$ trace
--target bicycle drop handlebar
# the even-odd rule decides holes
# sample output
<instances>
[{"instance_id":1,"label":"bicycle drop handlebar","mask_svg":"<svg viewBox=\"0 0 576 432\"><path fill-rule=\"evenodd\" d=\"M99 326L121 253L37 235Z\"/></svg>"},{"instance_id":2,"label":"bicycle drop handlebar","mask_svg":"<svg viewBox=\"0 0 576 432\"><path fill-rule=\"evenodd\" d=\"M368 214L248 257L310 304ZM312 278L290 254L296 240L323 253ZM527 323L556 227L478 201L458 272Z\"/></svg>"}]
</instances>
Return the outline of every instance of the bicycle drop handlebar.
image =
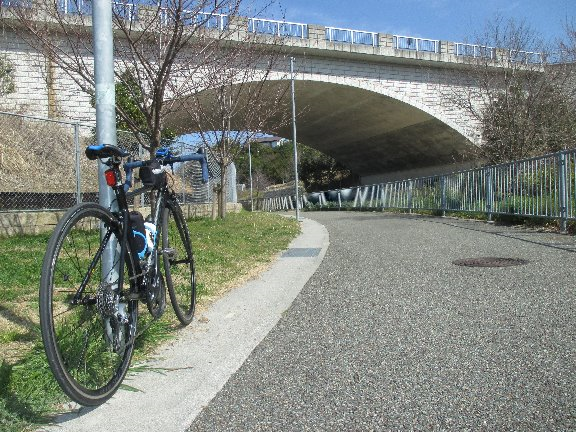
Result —
<instances>
[{"instance_id":1,"label":"bicycle drop handlebar","mask_svg":"<svg viewBox=\"0 0 576 432\"><path fill-rule=\"evenodd\" d=\"M123 164L126 176L124 187L125 191L128 191L132 185L132 173L133 169L145 166L155 161L159 162L163 166L195 160L201 163L202 175L202 179L203 183L207 183L209 179L208 167L206 155L201 147L197 153L193 153L177 156L173 156L168 148L161 148L156 151L156 156L149 160L129 161ZM92 145L87 147L86 152L86 156L92 160L99 158L114 157L125 157L129 154L118 147L109 145Z\"/></svg>"}]
</instances>

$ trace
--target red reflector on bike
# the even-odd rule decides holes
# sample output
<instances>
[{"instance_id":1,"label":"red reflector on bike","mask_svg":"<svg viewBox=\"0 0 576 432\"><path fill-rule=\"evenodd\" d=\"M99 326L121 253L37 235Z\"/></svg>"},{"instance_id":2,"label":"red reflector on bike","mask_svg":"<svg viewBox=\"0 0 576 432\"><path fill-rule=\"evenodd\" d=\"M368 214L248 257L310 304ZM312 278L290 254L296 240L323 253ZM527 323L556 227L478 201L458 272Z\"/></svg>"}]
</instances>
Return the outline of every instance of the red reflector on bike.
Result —
<instances>
[{"instance_id":1,"label":"red reflector on bike","mask_svg":"<svg viewBox=\"0 0 576 432\"><path fill-rule=\"evenodd\" d=\"M117 182L116 179L116 175L114 171L112 170L106 170L105 172L105 176L107 185L111 187L115 186Z\"/></svg>"}]
</instances>

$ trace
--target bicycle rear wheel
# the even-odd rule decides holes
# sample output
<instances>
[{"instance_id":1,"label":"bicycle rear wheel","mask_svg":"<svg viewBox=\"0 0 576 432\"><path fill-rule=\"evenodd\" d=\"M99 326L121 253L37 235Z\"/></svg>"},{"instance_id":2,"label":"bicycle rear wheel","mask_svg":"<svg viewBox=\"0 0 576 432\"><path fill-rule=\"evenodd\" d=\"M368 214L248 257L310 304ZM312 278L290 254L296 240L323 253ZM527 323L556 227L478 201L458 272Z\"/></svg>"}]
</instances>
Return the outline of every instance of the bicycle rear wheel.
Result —
<instances>
[{"instance_id":1,"label":"bicycle rear wheel","mask_svg":"<svg viewBox=\"0 0 576 432\"><path fill-rule=\"evenodd\" d=\"M101 404L113 395L121 383L129 367L133 349L133 341L136 329L138 309L138 301L128 299L128 290L124 291L120 285L119 274L123 271L124 281L128 286L131 271L127 262L119 263L121 235L118 221L109 211L95 203L84 203L70 209L59 223L47 247L42 269L39 304L41 331L48 362L57 381L65 393L73 400L83 405L92 406Z\"/></svg>"},{"instance_id":2,"label":"bicycle rear wheel","mask_svg":"<svg viewBox=\"0 0 576 432\"><path fill-rule=\"evenodd\" d=\"M193 319L196 301L196 285L194 257L187 225L178 204L172 201L168 201L164 210L162 230L162 251L165 276L169 294L176 316L183 325L188 325Z\"/></svg>"}]
</instances>

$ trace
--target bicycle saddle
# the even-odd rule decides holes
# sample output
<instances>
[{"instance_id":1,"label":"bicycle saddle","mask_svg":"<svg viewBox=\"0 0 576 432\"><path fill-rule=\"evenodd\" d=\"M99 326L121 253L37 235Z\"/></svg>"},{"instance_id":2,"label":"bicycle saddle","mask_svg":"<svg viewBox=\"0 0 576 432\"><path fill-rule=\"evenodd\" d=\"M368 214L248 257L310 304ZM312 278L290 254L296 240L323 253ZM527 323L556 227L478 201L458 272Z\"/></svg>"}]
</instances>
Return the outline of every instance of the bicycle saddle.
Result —
<instances>
[{"instance_id":1,"label":"bicycle saddle","mask_svg":"<svg viewBox=\"0 0 576 432\"><path fill-rule=\"evenodd\" d=\"M107 144L101 144L99 145L91 145L86 148L85 152L87 159L93 160L101 158L116 157L125 157L129 156L129 153L119 147Z\"/></svg>"}]
</instances>

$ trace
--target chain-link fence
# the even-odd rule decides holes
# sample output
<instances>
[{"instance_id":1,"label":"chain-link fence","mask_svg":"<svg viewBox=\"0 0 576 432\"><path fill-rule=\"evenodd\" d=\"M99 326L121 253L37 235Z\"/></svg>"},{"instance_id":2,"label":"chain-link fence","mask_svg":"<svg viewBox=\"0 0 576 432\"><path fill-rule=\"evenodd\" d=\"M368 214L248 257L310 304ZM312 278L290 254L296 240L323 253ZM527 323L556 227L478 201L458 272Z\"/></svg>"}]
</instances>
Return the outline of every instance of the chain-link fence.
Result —
<instances>
[{"instance_id":1,"label":"chain-link fence","mask_svg":"<svg viewBox=\"0 0 576 432\"><path fill-rule=\"evenodd\" d=\"M0 211L56 210L70 207L78 202L91 201L98 201L97 162L88 160L84 155L84 149L95 142L95 130L93 126L84 124L60 121L30 116L0 112ZM220 177L218 166L209 160L210 180L207 185L202 183L200 164L193 162L174 166L174 171L170 176L175 192L183 204L207 203L212 201L213 182ZM133 134L126 132L118 132L118 145L128 151L136 158L146 159L149 155L138 143ZM183 154L197 151L198 145L192 142L174 142L165 143L178 153ZM147 203L147 194L142 194L140 203ZM236 179L229 179L229 185L235 185Z\"/></svg>"}]
</instances>

